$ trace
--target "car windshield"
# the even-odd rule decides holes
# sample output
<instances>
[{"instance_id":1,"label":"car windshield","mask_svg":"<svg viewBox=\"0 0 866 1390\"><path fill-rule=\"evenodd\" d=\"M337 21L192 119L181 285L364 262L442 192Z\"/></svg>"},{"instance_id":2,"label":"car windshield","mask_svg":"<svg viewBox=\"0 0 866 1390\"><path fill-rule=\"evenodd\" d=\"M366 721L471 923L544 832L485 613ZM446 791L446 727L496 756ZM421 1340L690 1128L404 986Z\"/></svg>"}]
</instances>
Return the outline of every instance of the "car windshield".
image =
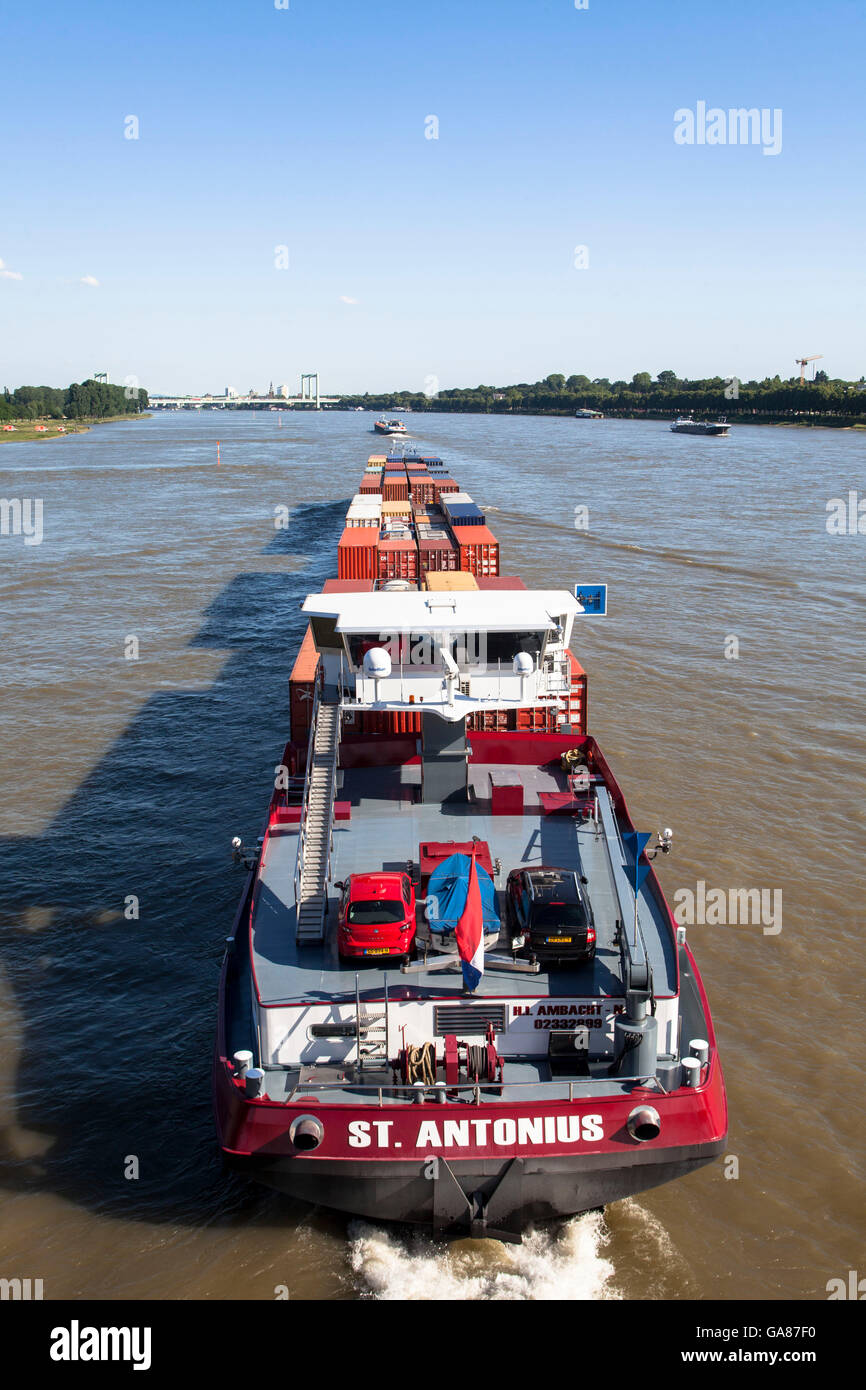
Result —
<instances>
[{"instance_id":1,"label":"car windshield","mask_svg":"<svg viewBox=\"0 0 866 1390\"><path fill-rule=\"evenodd\" d=\"M349 924L362 926L391 924L401 922L405 915L404 905L399 901L386 899L382 900L373 899L371 900L352 902L348 908L347 920Z\"/></svg>"},{"instance_id":2,"label":"car windshield","mask_svg":"<svg viewBox=\"0 0 866 1390\"><path fill-rule=\"evenodd\" d=\"M532 915L532 926L536 929L569 928L586 927L586 915L582 906L576 903L571 904L561 903L536 903Z\"/></svg>"}]
</instances>

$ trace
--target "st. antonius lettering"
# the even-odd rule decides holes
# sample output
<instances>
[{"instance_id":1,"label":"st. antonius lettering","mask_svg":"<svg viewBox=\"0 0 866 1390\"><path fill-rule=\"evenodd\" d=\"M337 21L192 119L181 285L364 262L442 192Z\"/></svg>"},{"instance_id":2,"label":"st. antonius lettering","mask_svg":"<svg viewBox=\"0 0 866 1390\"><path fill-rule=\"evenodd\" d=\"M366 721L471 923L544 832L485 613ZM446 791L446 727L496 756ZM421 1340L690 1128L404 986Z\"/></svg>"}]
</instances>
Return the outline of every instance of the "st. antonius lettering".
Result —
<instances>
[{"instance_id":1,"label":"st. antonius lettering","mask_svg":"<svg viewBox=\"0 0 866 1390\"><path fill-rule=\"evenodd\" d=\"M432 1149L495 1146L572 1144L580 1142L596 1142L603 1138L602 1118L599 1114L572 1115L437 1120L427 1119L420 1123L414 1145L415 1149ZM395 1121L376 1121L354 1120L348 1124L348 1145L354 1148L402 1148L400 1141L392 1142L391 1131Z\"/></svg>"}]
</instances>

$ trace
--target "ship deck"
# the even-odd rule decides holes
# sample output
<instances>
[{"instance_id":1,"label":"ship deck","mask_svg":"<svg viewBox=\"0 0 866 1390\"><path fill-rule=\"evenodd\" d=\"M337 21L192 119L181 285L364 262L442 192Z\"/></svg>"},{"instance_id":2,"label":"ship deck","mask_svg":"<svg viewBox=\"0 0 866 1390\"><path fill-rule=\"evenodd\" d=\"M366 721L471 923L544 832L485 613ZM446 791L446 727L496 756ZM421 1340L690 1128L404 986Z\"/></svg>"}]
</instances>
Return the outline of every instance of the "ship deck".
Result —
<instances>
[{"instance_id":1,"label":"ship deck","mask_svg":"<svg viewBox=\"0 0 866 1390\"><path fill-rule=\"evenodd\" d=\"M509 871L522 865L572 867L586 876L595 916L597 945L595 961L576 968L543 968L535 975L497 966L488 954L483 979L474 997L602 997L623 995L620 949L614 942L615 923L619 915L606 839L593 822L580 822L565 814L545 814L537 795L543 791L563 791L566 781L555 768L520 766L524 792L523 815L491 815L488 798L489 773L516 771L514 765L470 764L473 799L466 803L440 805L420 802L420 766L409 764L345 770L338 797L351 803L351 820L335 824L333 882L353 873L404 869L409 859L417 864L420 841L467 841L474 835L488 842L492 858L501 860L502 872L495 881L500 917L504 916L504 886ZM449 968L402 975L395 960L385 970L377 960L341 965L336 946L337 892L330 897L325 938L321 943L297 945L295 934L294 876L297 851L297 833L271 834L259 876L253 910L252 957L259 997L264 1005L354 998L356 971L363 997L381 997L386 979L391 1000L452 998L463 990L459 962ZM676 948L659 905L644 885L639 896L639 917L658 997L676 993ZM503 935L495 951L510 954Z\"/></svg>"}]
</instances>

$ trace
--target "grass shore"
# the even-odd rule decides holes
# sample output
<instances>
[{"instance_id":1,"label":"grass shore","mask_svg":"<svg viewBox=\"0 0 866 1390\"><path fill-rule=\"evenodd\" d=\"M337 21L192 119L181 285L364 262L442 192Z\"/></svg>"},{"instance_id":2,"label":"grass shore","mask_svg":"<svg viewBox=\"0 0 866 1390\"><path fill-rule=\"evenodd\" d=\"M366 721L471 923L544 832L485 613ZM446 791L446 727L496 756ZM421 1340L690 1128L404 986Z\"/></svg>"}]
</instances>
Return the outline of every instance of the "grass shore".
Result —
<instances>
[{"instance_id":1,"label":"grass shore","mask_svg":"<svg viewBox=\"0 0 866 1390\"><path fill-rule=\"evenodd\" d=\"M63 420L40 419L36 420L13 420L0 422L0 442L41 442L58 439L85 432L97 425L139 420L151 417L149 413L141 414L126 414L104 417L83 417L79 419ZM14 431L2 430L2 424L13 424Z\"/></svg>"}]
</instances>

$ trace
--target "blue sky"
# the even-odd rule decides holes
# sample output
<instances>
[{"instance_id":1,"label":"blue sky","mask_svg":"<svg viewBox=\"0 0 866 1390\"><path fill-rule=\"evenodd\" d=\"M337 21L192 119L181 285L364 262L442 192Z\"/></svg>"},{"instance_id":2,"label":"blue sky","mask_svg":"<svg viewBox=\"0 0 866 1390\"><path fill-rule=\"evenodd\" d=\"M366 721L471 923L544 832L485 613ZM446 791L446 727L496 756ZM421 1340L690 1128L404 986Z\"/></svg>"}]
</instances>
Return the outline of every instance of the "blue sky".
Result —
<instances>
[{"instance_id":1,"label":"blue sky","mask_svg":"<svg viewBox=\"0 0 866 1390\"><path fill-rule=\"evenodd\" d=\"M819 353L829 374L856 378L865 372L864 323L866 7L851 0L733 0L717 6L680 0L591 0L584 11L565 0L296 0L284 11L267 0L24 5L14 0L4 10L0 130L0 384L66 383L105 368L114 382L132 374L151 390L249 389L319 370L324 390L372 390L535 380L553 371L628 378L637 370L748 377L795 373L794 357ZM676 145L674 112L708 106L782 109L782 152L767 157L757 145ZM139 139L123 138L129 115L139 118ZM588 268L574 267L574 247L588 247ZM289 247L289 269L274 266L279 246ZM424 138L430 115L439 120L439 139Z\"/></svg>"}]
</instances>

